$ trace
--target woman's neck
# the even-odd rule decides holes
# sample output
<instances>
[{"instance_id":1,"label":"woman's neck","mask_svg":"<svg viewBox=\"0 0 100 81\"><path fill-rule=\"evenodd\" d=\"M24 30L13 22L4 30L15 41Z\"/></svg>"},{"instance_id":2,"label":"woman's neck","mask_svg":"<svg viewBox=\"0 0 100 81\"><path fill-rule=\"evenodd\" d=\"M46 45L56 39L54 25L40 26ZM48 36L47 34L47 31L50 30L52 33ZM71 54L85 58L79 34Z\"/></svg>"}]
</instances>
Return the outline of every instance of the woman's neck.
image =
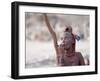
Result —
<instances>
[{"instance_id":1,"label":"woman's neck","mask_svg":"<svg viewBox=\"0 0 100 81\"><path fill-rule=\"evenodd\" d=\"M68 56L75 54L75 49L73 47L67 50L65 50L65 54L70 55Z\"/></svg>"}]
</instances>

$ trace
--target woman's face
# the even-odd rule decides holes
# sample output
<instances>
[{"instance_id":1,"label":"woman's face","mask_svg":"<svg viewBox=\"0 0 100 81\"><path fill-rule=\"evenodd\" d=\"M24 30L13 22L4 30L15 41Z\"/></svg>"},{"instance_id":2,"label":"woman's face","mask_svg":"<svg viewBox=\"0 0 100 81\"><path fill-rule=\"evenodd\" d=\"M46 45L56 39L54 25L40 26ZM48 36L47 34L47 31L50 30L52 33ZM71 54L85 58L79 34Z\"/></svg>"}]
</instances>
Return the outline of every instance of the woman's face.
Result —
<instances>
[{"instance_id":1,"label":"woman's face","mask_svg":"<svg viewBox=\"0 0 100 81\"><path fill-rule=\"evenodd\" d=\"M66 33L64 36L63 41L64 45L64 49L68 50L73 44L74 43L74 39L72 34L70 33Z\"/></svg>"}]
</instances>

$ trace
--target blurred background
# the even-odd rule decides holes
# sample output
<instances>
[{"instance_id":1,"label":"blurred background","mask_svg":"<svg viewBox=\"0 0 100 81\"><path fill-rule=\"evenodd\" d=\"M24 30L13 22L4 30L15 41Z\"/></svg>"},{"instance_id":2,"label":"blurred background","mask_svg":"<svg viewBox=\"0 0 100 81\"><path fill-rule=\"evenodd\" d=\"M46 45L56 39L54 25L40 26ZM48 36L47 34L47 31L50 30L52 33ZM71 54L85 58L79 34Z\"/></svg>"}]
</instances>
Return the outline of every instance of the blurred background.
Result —
<instances>
[{"instance_id":1,"label":"blurred background","mask_svg":"<svg viewBox=\"0 0 100 81\"><path fill-rule=\"evenodd\" d=\"M48 30L44 20L43 14L39 13L27 12L25 12L25 20L26 36L25 34L26 38L26 55L25 60L26 58L25 66L26 68L45 67L53 67L51 66L55 67L57 66L56 63L56 54L53 44L52 38ZM59 44L61 43L61 39L63 36L64 28L65 30L66 26L72 26L73 32L75 34L79 36L80 36L80 41L76 41L76 50L77 52L81 52L85 60L86 64L87 64L86 58L87 59L89 60L90 46L89 48L90 44L90 39L89 41L90 34L89 29L90 31L89 27L90 29L89 23L90 25L89 20L89 15L85 15L69 14L47 14L48 17L51 25L54 30L56 33L58 41L58 45Z\"/></svg>"}]
</instances>

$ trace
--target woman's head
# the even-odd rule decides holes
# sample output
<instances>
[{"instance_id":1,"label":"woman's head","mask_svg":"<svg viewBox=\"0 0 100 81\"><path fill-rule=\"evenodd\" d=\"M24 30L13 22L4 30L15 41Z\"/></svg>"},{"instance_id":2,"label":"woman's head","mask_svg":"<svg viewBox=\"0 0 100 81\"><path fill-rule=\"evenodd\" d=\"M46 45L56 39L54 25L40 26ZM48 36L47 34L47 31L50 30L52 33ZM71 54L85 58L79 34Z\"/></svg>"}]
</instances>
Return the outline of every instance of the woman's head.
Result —
<instances>
[{"instance_id":1,"label":"woman's head","mask_svg":"<svg viewBox=\"0 0 100 81\"><path fill-rule=\"evenodd\" d=\"M72 33L72 28L70 27L66 27L66 30L65 28L63 39L64 49L68 50L69 49L73 47L75 50L75 38L73 34Z\"/></svg>"}]
</instances>

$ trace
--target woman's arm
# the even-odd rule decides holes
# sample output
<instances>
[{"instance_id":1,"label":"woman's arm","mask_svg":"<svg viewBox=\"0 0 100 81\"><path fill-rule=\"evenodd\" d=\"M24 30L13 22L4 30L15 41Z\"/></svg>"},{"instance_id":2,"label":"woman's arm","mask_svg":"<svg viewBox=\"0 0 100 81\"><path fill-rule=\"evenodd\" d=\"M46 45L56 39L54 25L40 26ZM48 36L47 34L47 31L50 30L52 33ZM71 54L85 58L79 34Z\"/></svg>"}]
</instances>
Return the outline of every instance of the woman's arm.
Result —
<instances>
[{"instance_id":1,"label":"woman's arm","mask_svg":"<svg viewBox=\"0 0 100 81\"><path fill-rule=\"evenodd\" d=\"M49 22L49 20L46 14L44 14L44 16L45 22L49 31L52 36L54 42L54 46L57 54L58 56L58 46L56 34L53 30Z\"/></svg>"}]
</instances>

